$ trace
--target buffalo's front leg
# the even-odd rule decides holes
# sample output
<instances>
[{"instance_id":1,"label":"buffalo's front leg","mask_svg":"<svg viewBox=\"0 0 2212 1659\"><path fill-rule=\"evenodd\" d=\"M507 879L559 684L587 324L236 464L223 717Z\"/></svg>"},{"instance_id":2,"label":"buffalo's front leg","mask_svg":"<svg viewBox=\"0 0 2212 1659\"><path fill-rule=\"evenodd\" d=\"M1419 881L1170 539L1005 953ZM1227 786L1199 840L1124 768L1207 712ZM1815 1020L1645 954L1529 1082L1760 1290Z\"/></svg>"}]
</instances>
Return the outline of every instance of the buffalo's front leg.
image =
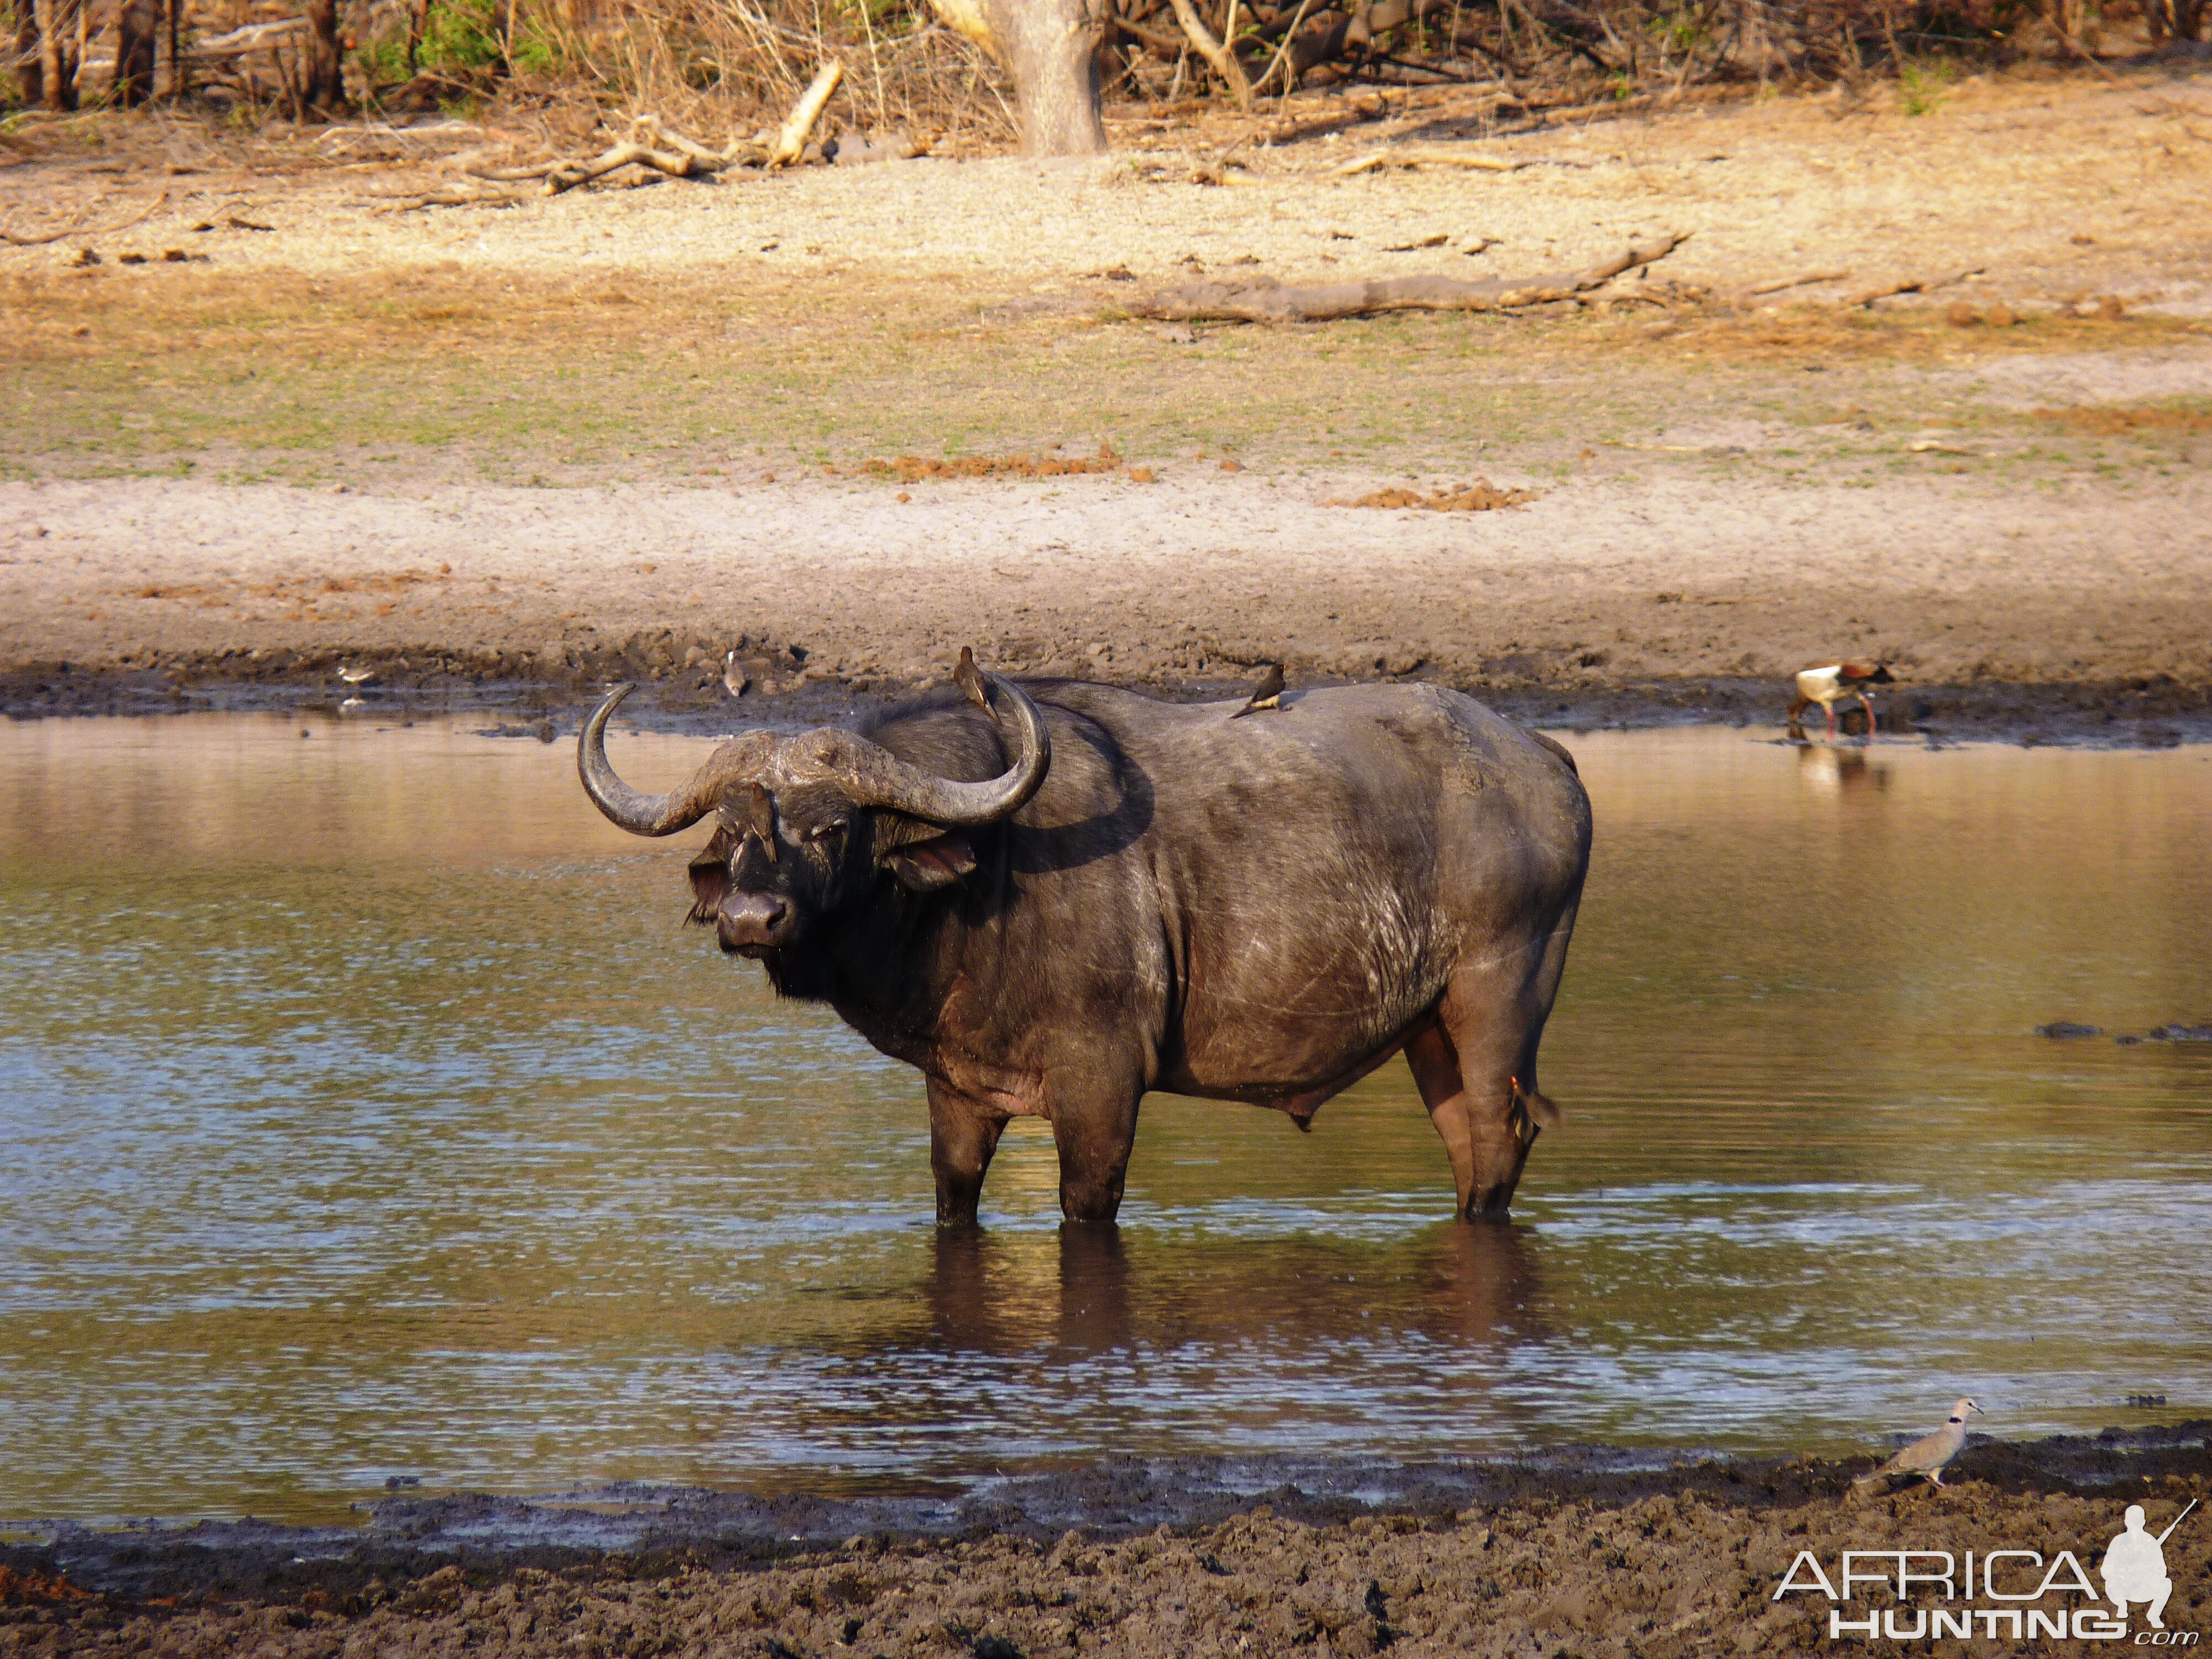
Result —
<instances>
[{"instance_id":1,"label":"buffalo's front leg","mask_svg":"<svg viewBox=\"0 0 2212 1659\"><path fill-rule=\"evenodd\" d=\"M1109 1085L1095 1083L1073 1099L1056 1091L1052 1107L1052 1121L1060 1169L1060 1203L1065 1219L1079 1223L1112 1223L1123 1195L1126 1171L1134 1143L1141 1083Z\"/></svg>"},{"instance_id":2,"label":"buffalo's front leg","mask_svg":"<svg viewBox=\"0 0 2212 1659\"><path fill-rule=\"evenodd\" d=\"M995 1112L933 1076L927 1081L931 1126L931 1162L936 1185L938 1224L941 1227L966 1226L975 1224L981 1185L1006 1121L1004 1112Z\"/></svg>"}]
</instances>

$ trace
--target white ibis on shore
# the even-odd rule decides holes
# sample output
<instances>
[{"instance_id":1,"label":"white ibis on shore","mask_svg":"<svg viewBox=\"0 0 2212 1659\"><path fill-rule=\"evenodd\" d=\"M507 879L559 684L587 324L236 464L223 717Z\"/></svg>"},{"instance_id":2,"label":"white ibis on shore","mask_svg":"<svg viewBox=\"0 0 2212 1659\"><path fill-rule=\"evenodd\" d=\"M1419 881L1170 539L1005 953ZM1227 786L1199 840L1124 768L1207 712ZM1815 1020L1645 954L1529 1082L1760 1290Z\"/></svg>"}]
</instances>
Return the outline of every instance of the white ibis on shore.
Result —
<instances>
[{"instance_id":1,"label":"white ibis on shore","mask_svg":"<svg viewBox=\"0 0 2212 1659\"><path fill-rule=\"evenodd\" d=\"M1803 712L1816 702L1825 709L1827 735L1832 738L1835 732L1834 703L1856 696L1867 714L1869 736L1877 730L1875 708L1868 686L1892 684L1893 678L1885 665L1845 662L1800 671L1795 678L1797 695L1790 709L1787 723L1795 727Z\"/></svg>"},{"instance_id":2,"label":"white ibis on shore","mask_svg":"<svg viewBox=\"0 0 2212 1659\"><path fill-rule=\"evenodd\" d=\"M1868 1486L1892 1475L1924 1475L1933 1486L1942 1486L1941 1470L1962 1450L1966 1437L1966 1420L1971 1415L1982 1414L1982 1409L1970 1398L1959 1399L1943 1426L1904 1448L1879 1468L1853 1482L1856 1486Z\"/></svg>"}]
</instances>

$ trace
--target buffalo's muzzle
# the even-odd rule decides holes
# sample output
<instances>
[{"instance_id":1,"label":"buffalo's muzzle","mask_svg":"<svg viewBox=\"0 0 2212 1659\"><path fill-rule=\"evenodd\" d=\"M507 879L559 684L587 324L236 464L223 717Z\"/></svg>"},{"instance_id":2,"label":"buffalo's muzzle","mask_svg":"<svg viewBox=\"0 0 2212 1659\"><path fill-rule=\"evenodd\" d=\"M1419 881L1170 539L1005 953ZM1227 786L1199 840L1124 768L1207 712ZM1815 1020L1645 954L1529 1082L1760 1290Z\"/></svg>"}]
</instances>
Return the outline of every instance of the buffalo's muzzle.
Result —
<instances>
[{"instance_id":1,"label":"buffalo's muzzle","mask_svg":"<svg viewBox=\"0 0 2212 1659\"><path fill-rule=\"evenodd\" d=\"M790 944L796 933L795 915L787 900L772 894L731 893L723 898L716 915L717 936L720 947L725 952L750 955Z\"/></svg>"}]
</instances>

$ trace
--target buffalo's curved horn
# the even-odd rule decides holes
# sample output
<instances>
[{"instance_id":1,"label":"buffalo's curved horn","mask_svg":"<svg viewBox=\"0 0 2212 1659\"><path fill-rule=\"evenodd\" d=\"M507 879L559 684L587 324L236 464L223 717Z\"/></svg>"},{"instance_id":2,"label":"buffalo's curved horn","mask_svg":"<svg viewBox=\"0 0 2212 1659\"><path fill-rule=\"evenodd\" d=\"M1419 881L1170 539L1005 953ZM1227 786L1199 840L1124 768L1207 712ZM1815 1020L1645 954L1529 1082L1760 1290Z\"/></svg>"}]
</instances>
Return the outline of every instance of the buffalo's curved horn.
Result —
<instances>
[{"instance_id":1,"label":"buffalo's curved horn","mask_svg":"<svg viewBox=\"0 0 2212 1659\"><path fill-rule=\"evenodd\" d=\"M1012 711L1021 747L1014 764L997 779L975 782L950 781L898 759L877 745L856 739L850 775L842 781L857 804L886 807L946 828L981 826L1007 817L1028 801L1042 784L1051 762L1050 740L1041 713L1032 701L1009 680L987 672L980 676L1002 705Z\"/></svg>"},{"instance_id":2,"label":"buffalo's curved horn","mask_svg":"<svg viewBox=\"0 0 2212 1659\"><path fill-rule=\"evenodd\" d=\"M635 834L656 836L667 836L691 825L715 807L715 793L700 787L698 777L671 794L648 794L633 788L617 775L605 753L605 728L613 712L635 687L627 682L614 687L587 721L578 743L578 770L584 789L603 814L617 825Z\"/></svg>"}]
</instances>

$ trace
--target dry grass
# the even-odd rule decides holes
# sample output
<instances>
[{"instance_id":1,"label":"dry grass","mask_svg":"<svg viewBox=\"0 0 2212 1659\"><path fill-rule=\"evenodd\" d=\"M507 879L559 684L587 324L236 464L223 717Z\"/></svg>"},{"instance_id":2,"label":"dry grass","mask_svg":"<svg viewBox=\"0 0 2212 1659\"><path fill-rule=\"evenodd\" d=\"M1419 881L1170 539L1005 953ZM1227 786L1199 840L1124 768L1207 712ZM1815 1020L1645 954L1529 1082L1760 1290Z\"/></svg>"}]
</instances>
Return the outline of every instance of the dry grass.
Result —
<instances>
[{"instance_id":1,"label":"dry grass","mask_svg":"<svg viewBox=\"0 0 2212 1659\"><path fill-rule=\"evenodd\" d=\"M1498 489L1483 479L1470 484L1425 494L1401 487L1387 487L1348 501L1331 504L1376 509L1416 509L1442 512L1482 512L1516 507L1537 499L1540 492L1519 489Z\"/></svg>"},{"instance_id":2,"label":"dry grass","mask_svg":"<svg viewBox=\"0 0 2212 1659\"><path fill-rule=\"evenodd\" d=\"M1109 441L1094 457L1020 453L931 459L906 454L890 460L873 459L846 470L849 475L895 479L901 483L981 478L1036 478L1113 473L1125 465Z\"/></svg>"},{"instance_id":3,"label":"dry grass","mask_svg":"<svg viewBox=\"0 0 2212 1659\"><path fill-rule=\"evenodd\" d=\"M2212 433L2212 410L2189 407L2105 405L2068 409L2039 409L2033 417L2082 434L2118 436L2158 434L2191 434Z\"/></svg>"},{"instance_id":4,"label":"dry grass","mask_svg":"<svg viewBox=\"0 0 2212 1659\"><path fill-rule=\"evenodd\" d=\"M625 0L617 7L573 2L548 9L507 56L514 77L485 76L483 88L513 100L559 102L580 97L629 112L648 110L682 131L719 135L761 130L778 119L794 102L821 64L833 58L847 64L847 75L825 112L826 131L896 131L988 144L1009 143L1016 136L1010 80L971 43L932 20L924 7L886 6L878 18L868 5L781 4L765 0Z\"/></svg>"},{"instance_id":5,"label":"dry grass","mask_svg":"<svg viewBox=\"0 0 2212 1659\"><path fill-rule=\"evenodd\" d=\"M2087 50L2154 43L2167 0L2111 0L2094 19L2069 3L2023 4L2018 0L1579 0L1532 7L1516 0L1198 0L1198 10L1218 35L1231 25L1249 76L1262 80L1282 49L1290 90L1344 84L1491 88L1506 111L1572 96L1619 106L1702 85L1850 82L1889 78L1906 114L1934 113L1948 101L1962 70L2037 59L2074 63ZM651 112L692 134L750 133L779 118L824 60L841 58L849 71L828 113L830 131L923 131L986 144L1014 138L1011 82L1001 66L939 20L926 0L340 0L349 96L366 109L514 116L519 111ZM1221 95L1204 62L1188 50L1169 0L1110 0L1103 58L1109 101L1158 108ZM191 90L250 125L298 107L289 89L301 65L276 49L191 70ZM184 43L297 15L300 0L182 0ZM119 0L88 0L90 22L80 94L89 105L109 94ZM0 25L12 39L15 15L33 0L0 0ZM178 89L165 48L156 86L172 98Z\"/></svg>"}]
</instances>

